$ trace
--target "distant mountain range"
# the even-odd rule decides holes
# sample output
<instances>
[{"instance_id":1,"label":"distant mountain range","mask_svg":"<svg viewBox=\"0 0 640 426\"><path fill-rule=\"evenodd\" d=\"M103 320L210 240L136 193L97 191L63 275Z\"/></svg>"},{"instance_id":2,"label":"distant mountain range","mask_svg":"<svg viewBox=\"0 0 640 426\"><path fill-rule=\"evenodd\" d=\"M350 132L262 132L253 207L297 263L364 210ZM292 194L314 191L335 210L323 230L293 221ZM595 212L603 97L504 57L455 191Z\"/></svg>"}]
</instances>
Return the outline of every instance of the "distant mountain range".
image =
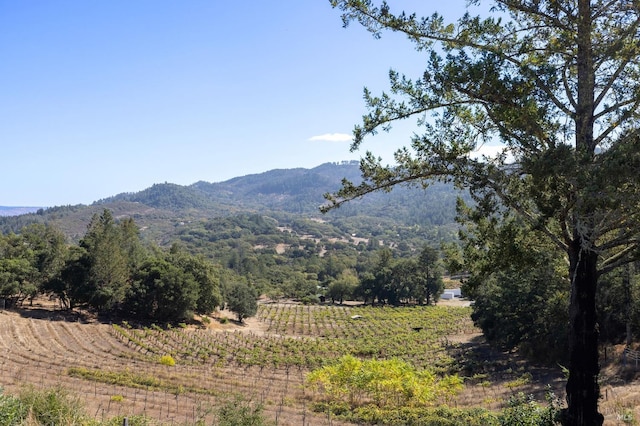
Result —
<instances>
[{"instance_id":1,"label":"distant mountain range","mask_svg":"<svg viewBox=\"0 0 640 426\"><path fill-rule=\"evenodd\" d=\"M141 228L145 237L162 244L169 241L178 224L188 222L243 213L256 213L278 218L303 218L327 221L374 222L381 223L385 221L411 226L432 227L454 227L456 198L462 194L449 185L437 184L426 189L418 188L399 187L388 193L375 193L353 201L325 215L320 213L319 208L325 201L323 194L339 190L343 177L357 183L360 179L359 162L326 163L311 169L298 168L273 170L263 173L238 177L219 183L198 182L187 186L168 183L156 184L139 192L118 194L95 202L90 205L62 206L40 209L36 207L8 207L1 211L4 217L0 217L0 232L19 232L20 227L33 222L50 223L59 227L73 241L82 237L93 214L109 208L116 217L132 217Z\"/></svg>"},{"instance_id":2,"label":"distant mountain range","mask_svg":"<svg viewBox=\"0 0 640 426\"><path fill-rule=\"evenodd\" d=\"M42 207L16 207L4 206L0 206L0 216L16 216L35 212Z\"/></svg>"}]
</instances>

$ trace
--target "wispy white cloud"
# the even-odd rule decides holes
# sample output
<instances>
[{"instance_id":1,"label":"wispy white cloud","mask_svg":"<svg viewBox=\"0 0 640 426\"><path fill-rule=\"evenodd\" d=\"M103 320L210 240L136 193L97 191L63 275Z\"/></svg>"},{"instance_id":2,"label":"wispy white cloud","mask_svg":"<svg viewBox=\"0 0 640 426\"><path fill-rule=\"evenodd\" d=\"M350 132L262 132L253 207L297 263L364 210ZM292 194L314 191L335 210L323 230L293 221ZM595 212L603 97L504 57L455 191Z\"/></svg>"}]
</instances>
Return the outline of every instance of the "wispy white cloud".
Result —
<instances>
[{"instance_id":1,"label":"wispy white cloud","mask_svg":"<svg viewBox=\"0 0 640 426\"><path fill-rule=\"evenodd\" d=\"M479 147L469 155L472 159L494 158L501 154L504 151L505 147L504 145L490 145L486 144ZM514 161L514 158L511 152L507 149L507 156L505 161L508 163Z\"/></svg>"},{"instance_id":2,"label":"wispy white cloud","mask_svg":"<svg viewBox=\"0 0 640 426\"><path fill-rule=\"evenodd\" d=\"M325 133L327 134L317 135L312 137L307 140L312 141L318 141L339 142L349 142L353 140L353 136L349 134L341 133Z\"/></svg>"},{"instance_id":3,"label":"wispy white cloud","mask_svg":"<svg viewBox=\"0 0 640 426\"><path fill-rule=\"evenodd\" d=\"M474 151L470 153L470 157L477 159L485 156L491 158L496 156L503 151L504 146L494 145L482 145Z\"/></svg>"}]
</instances>

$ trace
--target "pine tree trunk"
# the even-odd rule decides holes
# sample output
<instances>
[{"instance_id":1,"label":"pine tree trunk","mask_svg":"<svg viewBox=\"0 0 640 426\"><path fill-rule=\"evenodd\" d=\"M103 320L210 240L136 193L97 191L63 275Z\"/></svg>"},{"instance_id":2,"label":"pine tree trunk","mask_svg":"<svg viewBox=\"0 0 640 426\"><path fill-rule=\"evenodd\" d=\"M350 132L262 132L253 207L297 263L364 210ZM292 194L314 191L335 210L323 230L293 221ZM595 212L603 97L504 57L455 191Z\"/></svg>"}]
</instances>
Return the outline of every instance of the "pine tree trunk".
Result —
<instances>
[{"instance_id":1,"label":"pine tree trunk","mask_svg":"<svg viewBox=\"0 0 640 426\"><path fill-rule=\"evenodd\" d=\"M596 295L598 276L598 253L592 248L591 233L594 227L589 218L590 212L585 207L577 209L574 218L574 227L573 238L568 250L570 265L569 270L571 282L569 345L569 377L566 388L567 409L563 410L561 421L564 426L602 426L604 419L598 411L598 401L600 394L598 380L600 368L598 352L599 338L596 310ZM595 71L592 48L592 20L590 0L578 0L577 45L577 100L575 120L576 128L576 141L575 150L580 172L586 173L582 178L575 181L582 183L578 185L576 205L582 204L578 198L589 199L588 189L584 187L584 183L589 181L588 171L594 157L596 143L594 139Z\"/></svg>"},{"instance_id":2,"label":"pine tree trunk","mask_svg":"<svg viewBox=\"0 0 640 426\"><path fill-rule=\"evenodd\" d=\"M569 370L569 377L566 387L568 408L562 412L562 424L566 426L602 426L604 418L598 411L598 402L600 391L598 382L599 370L598 341L599 337L596 314L597 264L598 254L588 249L581 249L582 238L577 235L570 250L570 273L571 279L570 321L569 342L570 347Z\"/></svg>"}]
</instances>

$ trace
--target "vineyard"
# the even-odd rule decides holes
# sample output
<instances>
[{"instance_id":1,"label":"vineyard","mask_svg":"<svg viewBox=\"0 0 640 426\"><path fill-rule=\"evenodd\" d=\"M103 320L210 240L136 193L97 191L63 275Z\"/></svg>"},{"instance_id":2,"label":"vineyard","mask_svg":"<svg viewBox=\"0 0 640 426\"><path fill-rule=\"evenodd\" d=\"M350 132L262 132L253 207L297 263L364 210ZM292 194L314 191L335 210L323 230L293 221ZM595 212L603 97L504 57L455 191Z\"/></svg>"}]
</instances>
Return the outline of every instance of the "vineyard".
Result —
<instances>
[{"instance_id":1,"label":"vineyard","mask_svg":"<svg viewBox=\"0 0 640 426\"><path fill-rule=\"evenodd\" d=\"M331 364L347 354L362 359L400 359L419 370L428 369L438 374L458 374L464 377L464 389L453 403L460 407L478 406L499 408L508 396L517 391L532 392L543 388L525 367L499 354L491 355L477 350L478 332L469 318L470 308L440 306L418 307L307 306L296 304L263 303L248 325L237 325L223 316L205 319L198 325L163 326L152 324L108 323L76 317L63 316L61 312L38 307L17 311L0 311L0 384L7 392L18 391L24 383L44 388L60 385L81 397L97 421L119 415L147 415L161 424L212 424L215 407L236 399L263 405L267 416L280 425L342 425L328 413L317 412L311 409L317 396L304 382L309 371Z\"/></svg>"}]
</instances>

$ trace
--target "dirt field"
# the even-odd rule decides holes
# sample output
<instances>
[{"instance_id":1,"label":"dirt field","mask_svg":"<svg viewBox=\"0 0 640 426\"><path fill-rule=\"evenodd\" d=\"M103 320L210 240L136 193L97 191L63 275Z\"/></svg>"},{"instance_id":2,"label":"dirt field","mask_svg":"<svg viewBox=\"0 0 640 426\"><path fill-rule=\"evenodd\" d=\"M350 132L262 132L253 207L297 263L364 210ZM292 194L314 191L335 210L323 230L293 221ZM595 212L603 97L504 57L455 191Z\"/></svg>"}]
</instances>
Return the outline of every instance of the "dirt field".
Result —
<instances>
[{"instance_id":1,"label":"dirt field","mask_svg":"<svg viewBox=\"0 0 640 426\"><path fill-rule=\"evenodd\" d=\"M149 357L140 348L126 342L114 332L114 325L88 317L55 310L51 304L43 302L26 309L0 312L0 386L8 393L16 392L27 383L41 388L61 385L80 396L92 417L102 419L118 415L147 414L163 424L194 424L198 419L213 423L213 408L240 393L246 399L263 404L266 415L281 425L344 425L329 416L311 412L308 406L309 398L302 385L305 369L233 365L229 363L179 363L172 367L149 361ZM541 399L544 389L542 383L550 383L558 394L562 394L563 383L557 371L531 367L511 354L502 354L489 348L478 332L447 336L447 341L460 347L459 353L476 363L488 360L497 365L503 363L513 369L525 369L531 374L532 382L516 389L505 385L508 379L501 380L499 372L483 385L470 380L464 391L454 402L458 407L472 406L499 407L511 393L522 392L534 394ZM609 348L601 409L608 425L628 424L627 419L640 419L640 386L634 383L635 366L621 367L621 348ZM150 386L137 387L123 386L73 377L68 374L69 367L120 374L140 375L158 378L176 386L169 391ZM222 333L234 337L245 335L269 337L268 325L259 319L250 318L245 325L238 325L231 321L211 321L207 331L211 333Z\"/></svg>"},{"instance_id":2,"label":"dirt field","mask_svg":"<svg viewBox=\"0 0 640 426\"><path fill-rule=\"evenodd\" d=\"M65 315L48 307L35 307L30 309L0 312L0 386L8 393L18 392L21 387L29 383L39 388L61 385L78 395L88 408L89 414L99 420L118 415L146 414L164 424L192 424L201 419L212 425L214 417L212 408L224 401L233 400L232 395L241 394L249 401L264 404L266 416L278 421L278 425L325 424L341 425L342 423L312 413L296 400L304 400L300 386L304 372L295 370L286 371L266 370L255 367L248 368L216 367L178 364L172 367L143 361L139 352L125 344L114 335L112 325L94 320ZM70 366L96 370L142 374L181 384L186 390L194 382L198 387L212 390L209 395L162 391L113 385L71 377L66 373ZM232 324L218 324L217 329L243 332L258 332L261 324L251 319L248 327L238 327Z\"/></svg>"}]
</instances>

